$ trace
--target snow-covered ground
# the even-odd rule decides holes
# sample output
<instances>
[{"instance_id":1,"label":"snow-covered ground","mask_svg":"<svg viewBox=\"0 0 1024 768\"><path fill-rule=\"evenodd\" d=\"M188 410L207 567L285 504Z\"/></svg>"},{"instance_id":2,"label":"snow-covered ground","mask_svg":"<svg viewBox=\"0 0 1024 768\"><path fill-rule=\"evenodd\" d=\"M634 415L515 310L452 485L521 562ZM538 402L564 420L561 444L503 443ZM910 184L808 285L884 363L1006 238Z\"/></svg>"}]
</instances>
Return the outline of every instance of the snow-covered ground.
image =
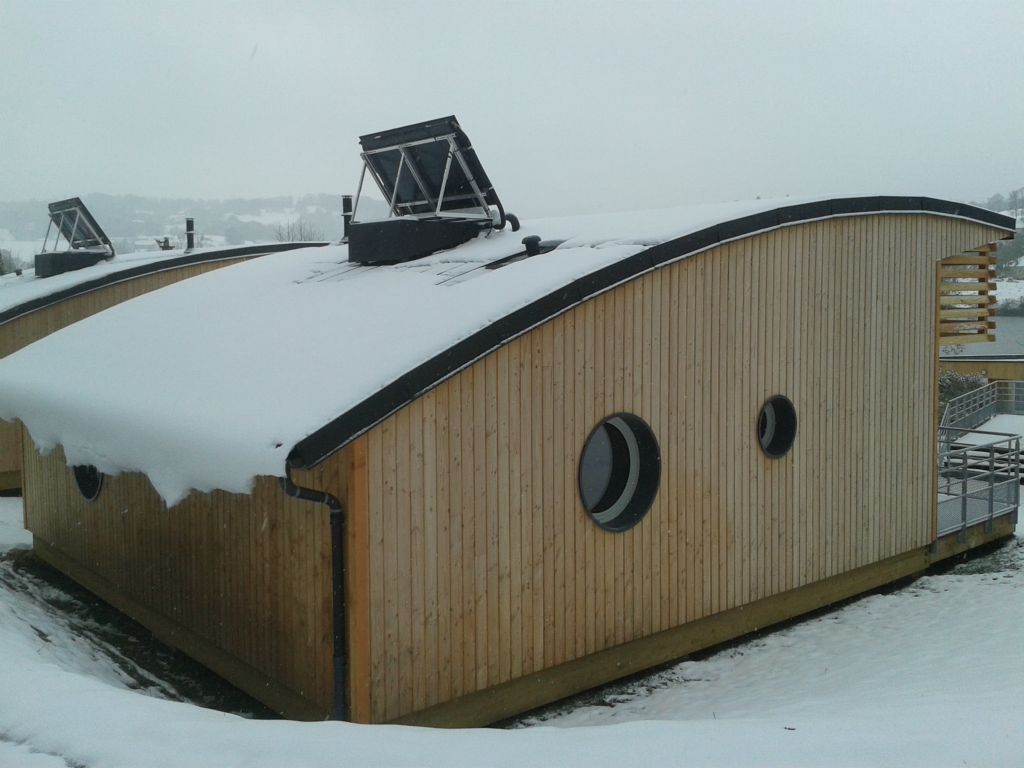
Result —
<instances>
[{"instance_id":1,"label":"snow-covered ground","mask_svg":"<svg viewBox=\"0 0 1024 768\"><path fill-rule=\"evenodd\" d=\"M521 729L461 731L248 719L165 698L172 686L126 674L125 663L73 628L40 588L25 588L12 576L16 550L30 546L22 527L20 499L0 499L0 767L34 768L172 766L231 768L235 766L638 766L1013 766L1024 766L1024 670L1020 636L1024 622L1024 544L1020 538L987 556L889 592L874 595L696 661L685 662L624 685L612 687L520 721Z\"/></svg>"},{"instance_id":2,"label":"snow-covered ground","mask_svg":"<svg viewBox=\"0 0 1024 768\"><path fill-rule=\"evenodd\" d=\"M1024 436L1024 415L1012 414L998 414L979 427L982 431ZM1000 438L991 435L975 432L970 432L957 439L966 445L980 445L984 443L989 443Z\"/></svg>"}]
</instances>

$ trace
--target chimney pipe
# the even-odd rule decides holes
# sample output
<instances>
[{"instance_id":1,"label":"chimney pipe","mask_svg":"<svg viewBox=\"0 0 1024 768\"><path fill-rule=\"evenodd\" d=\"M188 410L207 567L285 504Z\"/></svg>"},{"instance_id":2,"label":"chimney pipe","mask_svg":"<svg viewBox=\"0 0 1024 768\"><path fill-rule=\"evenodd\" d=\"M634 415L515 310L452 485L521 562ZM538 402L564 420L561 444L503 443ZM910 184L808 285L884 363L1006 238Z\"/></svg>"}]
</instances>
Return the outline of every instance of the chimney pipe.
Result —
<instances>
[{"instance_id":1,"label":"chimney pipe","mask_svg":"<svg viewBox=\"0 0 1024 768\"><path fill-rule=\"evenodd\" d=\"M343 237L342 242L348 242L350 225L352 220L353 212L353 195L342 195L342 202L343 230Z\"/></svg>"},{"instance_id":2,"label":"chimney pipe","mask_svg":"<svg viewBox=\"0 0 1024 768\"><path fill-rule=\"evenodd\" d=\"M194 222L194 218L186 218L186 251L191 251L194 247L195 235Z\"/></svg>"}]
</instances>

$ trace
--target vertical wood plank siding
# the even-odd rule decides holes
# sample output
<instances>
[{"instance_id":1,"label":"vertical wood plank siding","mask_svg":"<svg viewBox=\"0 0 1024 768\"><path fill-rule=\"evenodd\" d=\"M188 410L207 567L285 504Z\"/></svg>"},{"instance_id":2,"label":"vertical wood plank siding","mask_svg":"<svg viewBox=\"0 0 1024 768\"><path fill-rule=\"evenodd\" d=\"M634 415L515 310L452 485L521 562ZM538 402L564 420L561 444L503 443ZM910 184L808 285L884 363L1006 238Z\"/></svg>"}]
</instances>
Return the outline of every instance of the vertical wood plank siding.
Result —
<instances>
[{"instance_id":1,"label":"vertical wood plank siding","mask_svg":"<svg viewBox=\"0 0 1024 768\"><path fill-rule=\"evenodd\" d=\"M238 260L225 260L177 268L129 279L75 296L9 321L0 325L0 359L60 329L105 309L142 294L232 263ZM0 421L0 473L21 471L20 429L11 423Z\"/></svg>"},{"instance_id":2,"label":"vertical wood plank siding","mask_svg":"<svg viewBox=\"0 0 1024 768\"><path fill-rule=\"evenodd\" d=\"M224 493L194 494L168 511L143 475L106 476L101 493L93 503L83 499L59 449L46 458L31 449L25 452L25 496L27 523L36 540L57 552L74 577L85 571L84 583L171 642L193 652L192 635L242 663L223 665L215 657L201 658L207 665L259 699L301 718L329 716L333 694L330 528L325 506L285 497L275 478L259 478L251 496ZM336 461L331 467L296 475L296 482L330 490L345 500L347 467ZM285 695L267 695L268 685L284 687ZM351 461L354 450L346 449L341 455ZM164 620L146 621L151 612Z\"/></svg>"},{"instance_id":3,"label":"vertical wood plank siding","mask_svg":"<svg viewBox=\"0 0 1024 768\"><path fill-rule=\"evenodd\" d=\"M936 261L1001 236L991 228L930 215L875 215L810 223L737 241L665 267L598 296L490 354L373 428L365 437L366 616L351 616L352 626L366 626L368 719L387 720L597 651L855 569L928 544L932 540ZM625 533L606 533L591 522L577 498L577 463L585 438L601 418L624 410L647 420L661 445L662 474L659 492L644 522ZM773 394L786 394L796 406L800 426L792 451L780 460L767 459L759 449L755 422L762 403Z\"/></svg>"}]
</instances>

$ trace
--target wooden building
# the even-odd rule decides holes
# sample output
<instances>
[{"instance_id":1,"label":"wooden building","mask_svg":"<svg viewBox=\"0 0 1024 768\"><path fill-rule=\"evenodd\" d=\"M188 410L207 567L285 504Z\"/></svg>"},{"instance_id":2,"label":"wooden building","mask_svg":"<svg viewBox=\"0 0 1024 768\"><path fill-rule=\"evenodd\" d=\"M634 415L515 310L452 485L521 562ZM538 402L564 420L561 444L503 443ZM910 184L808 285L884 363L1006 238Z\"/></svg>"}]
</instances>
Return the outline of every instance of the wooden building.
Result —
<instances>
[{"instance_id":1,"label":"wooden building","mask_svg":"<svg viewBox=\"0 0 1024 768\"><path fill-rule=\"evenodd\" d=\"M12 275L0 283L0 357L4 357L61 328L133 297L216 268L261 254L310 245L289 243L221 248L206 248L191 252L176 251L130 254L52 278L37 278L30 269L17 277ZM20 430L10 424L0 423L0 491L20 488L21 482L21 453Z\"/></svg>"},{"instance_id":2,"label":"wooden building","mask_svg":"<svg viewBox=\"0 0 1024 768\"><path fill-rule=\"evenodd\" d=\"M215 477L167 510L164 474L153 466L115 476L67 464L61 445L80 445L14 395L0 394L0 414L19 416L36 441L59 447L44 457L25 440L25 507L37 554L250 693L291 717L452 725L483 724L675 658L921 571L938 559L1012 533L1017 511L940 540L936 535L936 386L940 340L989 330L988 319L945 312L988 305L986 286L951 290L944 273L1013 233L1013 220L977 208L926 198L858 198L753 203L637 217L570 220L523 232L568 239L556 249L531 256L508 232L406 265L348 266L344 247L326 249L316 270L326 281L281 280L317 306L329 331L298 321L313 336L263 348L267 377L274 367L295 366L296 429L266 433L282 471L258 474L250 493L227 492ZM0 393L37 383L48 356L87 339L87 323L73 338L58 334L0 363ZM181 284L182 314L204 310L189 298L230 290L226 274L245 284L271 256ZM368 291L376 303L369 317L349 303ZM331 379L330 358L341 358L353 378ZM146 440L178 439L145 423ZM414 339L390 350L394 327ZM292 404L267 396L265 415ZM244 372L245 386L264 386L253 368ZM209 428L229 445L232 427ZM261 313L274 303L261 293Z\"/></svg>"}]
</instances>

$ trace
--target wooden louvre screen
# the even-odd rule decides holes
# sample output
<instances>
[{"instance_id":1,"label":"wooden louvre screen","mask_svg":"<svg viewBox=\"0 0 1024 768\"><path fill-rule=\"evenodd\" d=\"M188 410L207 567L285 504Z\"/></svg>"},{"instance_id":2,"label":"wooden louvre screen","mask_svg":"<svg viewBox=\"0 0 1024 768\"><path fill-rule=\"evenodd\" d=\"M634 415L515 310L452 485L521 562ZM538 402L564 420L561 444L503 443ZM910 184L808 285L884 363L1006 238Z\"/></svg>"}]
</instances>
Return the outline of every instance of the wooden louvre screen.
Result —
<instances>
[{"instance_id":1,"label":"wooden louvre screen","mask_svg":"<svg viewBox=\"0 0 1024 768\"><path fill-rule=\"evenodd\" d=\"M938 330L937 339L940 346L994 341L995 289L995 244L988 244L941 260L938 266Z\"/></svg>"}]
</instances>

